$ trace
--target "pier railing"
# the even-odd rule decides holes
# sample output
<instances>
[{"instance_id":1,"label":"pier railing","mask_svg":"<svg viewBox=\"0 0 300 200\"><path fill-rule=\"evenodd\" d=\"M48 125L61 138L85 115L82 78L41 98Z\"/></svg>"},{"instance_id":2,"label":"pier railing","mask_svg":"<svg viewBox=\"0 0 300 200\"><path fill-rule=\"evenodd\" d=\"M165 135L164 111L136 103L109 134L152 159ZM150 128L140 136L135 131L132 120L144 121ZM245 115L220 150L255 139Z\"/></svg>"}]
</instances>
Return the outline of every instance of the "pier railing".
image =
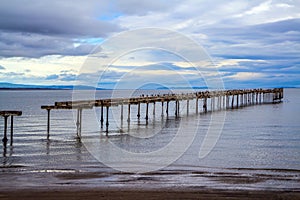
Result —
<instances>
[{"instance_id":1,"label":"pier railing","mask_svg":"<svg viewBox=\"0 0 300 200\"><path fill-rule=\"evenodd\" d=\"M153 103L153 113L155 113L155 103L161 103L162 117L164 114L164 105L165 107L165 114L170 116L169 107L169 102L175 102L175 117L180 117L180 102L186 101L187 109L187 113L189 113L189 105L191 100L195 100L195 114L201 113L214 112L219 110L234 109L257 104L274 103L280 103L283 98L283 88L276 88L274 89L256 89L234 90L210 91L202 91L191 93L179 94L147 95L142 95L138 97L126 98L101 99L91 100L71 101L57 102L53 105L40 106L41 108L47 110L48 115L47 124L47 136L49 139L50 127L50 111L57 109L77 109L77 136L81 138L82 116L82 110L87 109L91 109L95 107L101 107L100 119L101 127L103 127L104 119L104 108L106 108L106 134L108 134L109 120L109 108L113 106L121 107L120 118L124 119L123 113L124 105L126 105L128 109L128 116L127 121L130 122L131 105L138 105L137 114L139 120L141 116L141 104L145 104L146 109L145 114L145 120L148 121L149 117L149 104ZM202 100L202 110L199 106L199 100Z\"/></svg>"}]
</instances>

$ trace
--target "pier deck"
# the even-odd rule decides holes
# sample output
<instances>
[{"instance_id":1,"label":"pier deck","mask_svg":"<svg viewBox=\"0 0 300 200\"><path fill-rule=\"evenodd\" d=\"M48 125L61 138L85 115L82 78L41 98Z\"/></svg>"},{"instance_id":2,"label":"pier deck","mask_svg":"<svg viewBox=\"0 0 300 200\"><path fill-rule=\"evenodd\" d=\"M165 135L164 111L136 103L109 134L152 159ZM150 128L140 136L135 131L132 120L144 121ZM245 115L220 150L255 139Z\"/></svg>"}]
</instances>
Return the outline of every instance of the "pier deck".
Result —
<instances>
[{"instance_id":1,"label":"pier deck","mask_svg":"<svg viewBox=\"0 0 300 200\"><path fill-rule=\"evenodd\" d=\"M175 117L179 117L180 113L180 101L187 101L187 113L189 113L189 103L191 100L195 100L195 113L198 114L199 112L206 113L209 111L213 112L218 110L235 109L242 107L258 104L269 103L281 103L283 96L283 88L276 88L274 89L257 89L235 90L209 91L201 91L192 93L178 94L149 95L145 96L143 95L139 97L125 98L104 99L73 101L55 102L54 105L49 105L41 106L41 109L45 109L48 113L47 126L47 136L49 139L50 125L50 111L57 109L77 109L77 136L81 138L82 116L82 110L87 109L91 109L95 107L101 107L101 127L103 127L104 119L104 108L106 108L106 132L108 135L109 120L108 116L110 107L114 106L121 107L121 120L123 120L123 108L125 104L128 108L128 117L127 121L130 122L130 109L131 105L138 105L137 113L137 117L140 118L140 114L141 104L146 104L146 113L145 120L148 121L149 117L149 104L153 103L153 113L155 113L155 103L161 103L162 113L162 117L164 114L164 104L166 111L166 115L169 115L169 102L175 102ZM201 112L199 108L199 100L203 101L202 110ZM207 105L209 101L211 105Z\"/></svg>"}]
</instances>

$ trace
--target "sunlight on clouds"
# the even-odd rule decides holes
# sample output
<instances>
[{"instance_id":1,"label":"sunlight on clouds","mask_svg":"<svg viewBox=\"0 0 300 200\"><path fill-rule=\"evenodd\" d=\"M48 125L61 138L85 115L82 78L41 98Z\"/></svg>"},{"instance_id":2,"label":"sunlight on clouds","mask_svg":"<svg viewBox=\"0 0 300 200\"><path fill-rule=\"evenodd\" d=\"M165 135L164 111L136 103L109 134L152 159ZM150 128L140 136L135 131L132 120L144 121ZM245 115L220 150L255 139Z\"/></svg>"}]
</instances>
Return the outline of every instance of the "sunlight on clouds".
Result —
<instances>
[{"instance_id":1,"label":"sunlight on clouds","mask_svg":"<svg viewBox=\"0 0 300 200\"><path fill-rule=\"evenodd\" d=\"M300 17L299 8L294 6L287 3L280 2L272 0L268 0L268 1L263 2L258 5L251 8L244 12L234 15L233 18L239 18L243 24L253 25L258 24L267 23L297 18Z\"/></svg>"},{"instance_id":2,"label":"sunlight on clouds","mask_svg":"<svg viewBox=\"0 0 300 200\"><path fill-rule=\"evenodd\" d=\"M265 77L265 74L261 73L251 72L239 72L233 75L225 77L227 78L231 78L237 80L251 80Z\"/></svg>"},{"instance_id":3,"label":"sunlight on clouds","mask_svg":"<svg viewBox=\"0 0 300 200\"><path fill-rule=\"evenodd\" d=\"M283 8L290 8L295 6L289 4L283 3L278 3L280 4L275 4L276 7Z\"/></svg>"},{"instance_id":4,"label":"sunlight on clouds","mask_svg":"<svg viewBox=\"0 0 300 200\"><path fill-rule=\"evenodd\" d=\"M257 14L270 10L271 5L272 1L273 0L268 0L270 1L264 2L248 11L243 14L247 15L250 15Z\"/></svg>"},{"instance_id":5,"label":"sunlight on clouds","mask_svg":"<svg viewBox=\"0 0 300 200\"><path fill-rule=\"evenodd\" d=\"M2 65L7 67L6 73L23 73L21 77L15 77L15 82L19 82L28 79L27 82L31 79L31 81L35 81L40 84L43 83L48 83L52 81L46 79L46 77L52 74L58 74L64 71L69 71L75 73L77 73L81 66L84 61L85 57L83 56L46 56L39 58L22 58L18 57L8 58L1 58L0 62Z\"/></svg>"},{"instance_id":6,"label":"sunlight on clouds","mask_svg":"<svg viewBox=\"0 0 300 200\"><path fill-rule=\"evenodd\" d=\"M226 59L222 60L219 60L215 62L215 66L218 68L231 68L233 67L237 69L246 69L250 68L241 64L242 63L267 63L269 62L264 60L258 59Z\"/></svg>"}]
</instances>

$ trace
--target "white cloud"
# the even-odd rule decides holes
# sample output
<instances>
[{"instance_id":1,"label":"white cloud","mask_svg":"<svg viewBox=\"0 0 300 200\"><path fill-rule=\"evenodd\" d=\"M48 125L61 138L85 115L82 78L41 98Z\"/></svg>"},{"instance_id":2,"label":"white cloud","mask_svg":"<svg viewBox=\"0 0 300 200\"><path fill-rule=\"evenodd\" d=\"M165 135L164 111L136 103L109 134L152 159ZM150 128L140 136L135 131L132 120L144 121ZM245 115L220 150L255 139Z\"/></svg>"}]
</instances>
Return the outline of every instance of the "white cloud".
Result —
<instances>
[{"instance_id":1,"label":"white cloud","mask_svg":"<svg viewBox=\"0 0 300 200\"><path fill-rule=\"evenodd\" d=\"M226 77L226 78L230 78L232 79L245 81L246 80L252 80L261 78L266 77L266 75L262 73L250 72L239 72L233 75L227 76Z\"/></svg>"}]
</instances>

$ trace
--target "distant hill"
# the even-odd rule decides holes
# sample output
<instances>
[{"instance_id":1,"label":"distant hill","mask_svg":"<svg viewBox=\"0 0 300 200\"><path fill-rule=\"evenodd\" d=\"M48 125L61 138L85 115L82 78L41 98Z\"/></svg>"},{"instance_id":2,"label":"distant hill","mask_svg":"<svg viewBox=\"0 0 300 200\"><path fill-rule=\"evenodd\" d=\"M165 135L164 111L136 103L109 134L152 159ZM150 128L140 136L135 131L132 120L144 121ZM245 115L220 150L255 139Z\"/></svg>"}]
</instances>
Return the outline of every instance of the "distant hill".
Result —
<instances>
[{"instance_id":1,"label":"distant hill","mask_svg":"<svg viewBox=\"0 0 300 200\"><path fill-rule=\"evenodd\" d=\"M198 87L194 86L196 87L190 86L192 87L169 87L171 88L165 87L158 87L157 89L161 90L164 89L168 89L179 90L194 89L207 89L209 88L205 86L203 87Z\"/></svg>"},{"instance_id":2,"label":"distant hill","mask_svg":"<svg viewBox=\"0 0 300 200\"><path fill-rule=\"evenodd\" d=\"M71 90L75 87L76 89L83 90L95 90L93 89L99 90L103 90L103 88L97 88L90 86L78 85L72 86L74 85L35 85L17 84L2 82L0 82L0 89L21 89L25 90L28 89L36 89L61 90Z\"/></svg>"}]
</instances>

